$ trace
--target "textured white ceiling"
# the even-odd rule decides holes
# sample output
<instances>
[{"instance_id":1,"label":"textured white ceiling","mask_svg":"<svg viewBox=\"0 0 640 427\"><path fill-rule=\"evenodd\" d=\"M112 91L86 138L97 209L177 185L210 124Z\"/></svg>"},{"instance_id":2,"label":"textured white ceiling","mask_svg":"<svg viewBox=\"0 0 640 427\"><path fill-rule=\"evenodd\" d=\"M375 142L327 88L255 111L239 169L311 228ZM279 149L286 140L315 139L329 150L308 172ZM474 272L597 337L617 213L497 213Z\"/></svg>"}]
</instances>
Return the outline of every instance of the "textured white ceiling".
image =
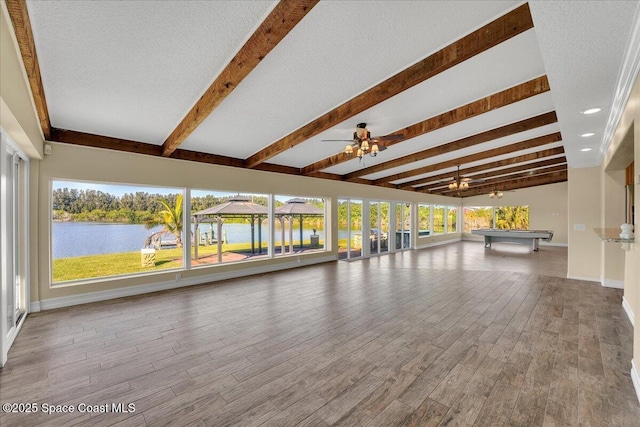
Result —
<instances>
[{"instance_id":1,"label":"textured white ceiling","mask_svg":"<svg viewBox=\"0 0 640 427\"><path fill-rule=\"evenodd\" d=\"M158 144L162 143L274 6L275 1L126 1L27 1L53 127ZM535 27L375 106L268 160L272 163L300 168L340 152L345 144L320 141L324 139L349 139L356 122L366 122L373 135L384 135L544 74L550 79L551 91L394 145L375 158L366 157L366 167L554 110L558 113L558 123L365 177L373 179L560 130L570 166L588 166L598 164L618 77L638 5L637 1L533 1L530 5ZM315 6L186 140L179 148L245 159L348 100L523 3L516 1L322 1ZM364 168L356 159L323 170L343 175ZM578 112L596 104L604 109L596 116L582 116ZM597 135L589 140L579 138L579 134L590 131ZM595 149L590 153L578 151L588 145ZM556 144L526 151L534 152Z\"/></svg>"},{"instance_id":2,"label":"textured white ceiling","mask_svg":"<svg viewBox=\"0 0 640 427\"><path fill-rule=\"evenodd\" d=\"M545 74L537 48L537 43L534 32L530 30L425 81L367 110L289 150L271 159L272 163L303 167L316 161L319 153L329 156L339 151L345 144L321 142L324 139L348 139L357 123L364 122L369 124L369 130L375 135L385 135L455 108ZM407 142L392 147L394 149L402 147L407 153L413 151L413 146ZM346 170L339 168L326 171L340 173ZM549 102L547 111L553 110L553 105ZM388 160L388 156L383 156L380 161ZM441 138L448 138L446 130Z\"/></svg>"},{"instance_id":3,"label":"textured white ceiling","mask_svg":"<svg viewBox=\"0 0 640 427\"><path fill-rule=\"evenodd\" d=\"M183 144L182 148L246 158L273 142L455 40L491 20L517 2L480 2L352 1L321 1L203 123ZM401 112L388 120L396 120L403 116ZM394 128L389 122L389 131Z\"/></svg>"},{"instance_id":4,"label":"textured white ceiling","mask_svg":"<svg viewBox=\"0 0 640 427\"><path fill-rule=\"evenodd\" d=\"M161 144L263 19L273 5L274 1L29 1L28 5L41 72L53 127Z\"/></svg>"},{"instance_id":5,"label":"textured white ceiling","mask_svg":"<svg viewBox=\"0 0 640 427\"><path fill-rule=\"evenodd\" d=\"M536 1L529 4L551 88L551 92L559 120L568 161L573 167L600 165L602 153L608 141L603 141L603 135L609 118L621 66L630 33L640 3L636 1ZM579 113L594 106L602 108L601 112L595 115L586 116ZM579 136L587 132L594 132L594 136L586 139ZM581 152L580 148L595 148L589 152Z\"/></svg>"}]
</instances>

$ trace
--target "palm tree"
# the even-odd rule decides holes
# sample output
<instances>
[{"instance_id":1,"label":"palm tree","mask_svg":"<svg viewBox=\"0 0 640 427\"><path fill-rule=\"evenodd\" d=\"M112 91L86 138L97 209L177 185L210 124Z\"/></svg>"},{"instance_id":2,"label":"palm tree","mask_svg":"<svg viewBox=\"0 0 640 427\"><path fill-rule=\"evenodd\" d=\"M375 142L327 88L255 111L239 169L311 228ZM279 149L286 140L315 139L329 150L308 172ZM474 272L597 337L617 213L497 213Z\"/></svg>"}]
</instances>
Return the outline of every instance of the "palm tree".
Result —
<instances>
[{"instance_id":1,"label":"palm tree","mask_svg":"<svg viewBox=\"0 0 640 427\"><path fill-rule=\"evenodd\" d=\"M162 205L163 209L158 212L155 217L145 222L145 228L150 229L159 226L163 226L163 230L152 234L147 240L147 246L150 244L154 237L160 237L165 234L173 234L176 239L176 246L182 249L183 245L181 235L182 234L183 224L182 220L183 216L183 198L182 194L178 194L175 201L175 205L171 206L170 202L166 199L156 200Z\"/></svg>"}]
</instances>

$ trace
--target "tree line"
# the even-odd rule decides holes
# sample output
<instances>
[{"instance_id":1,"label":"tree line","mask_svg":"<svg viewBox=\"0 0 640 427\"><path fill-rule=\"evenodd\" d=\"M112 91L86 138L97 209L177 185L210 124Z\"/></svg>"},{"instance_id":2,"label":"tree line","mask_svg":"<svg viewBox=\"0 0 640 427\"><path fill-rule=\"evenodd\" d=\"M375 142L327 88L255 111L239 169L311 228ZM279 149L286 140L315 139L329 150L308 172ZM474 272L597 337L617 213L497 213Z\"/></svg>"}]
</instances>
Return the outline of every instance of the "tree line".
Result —
<instances>
[{"instance_id":1,"label":"tree line","mask_svg":"<svg viewBox=\"0 0 640 427\"><path fill-rule=\"evenodd\" d=\"M179 195L178 193L165 195L142 192L129 193L119 196L96 190L85 190L64 188L55 189L52 194L53 221L113 222L124 223L147 223L156 219L161 212L166 209L165 201L169 206L174 206ZM191 211L196 212L225 202L230 198L227 196L219 197L212 195L207 195L203 197L191 197ZM268 206L268 198L264 196L249 195L248 198L254 203L264 206ZM308 202L317 206L323 206L323 201L309 198ZM281 206L283 202L276 201L276 206Z\"/></svg>"},{"instance_id":2,"label":"tree line","mask_svg":"<svg viewBox=\"0 0 640 427\"><path fill-rule=\"evenodd\" d=\"M53 221L88 221L134 223L143 223L151 219L159 213L164 207L157 200L164 199L174 204L178 194L161 195L144 192L129 193L119 196L96 190L84 190L65 188L53 190L52 197Z\"/></svg>"},{"instance_id":3,"label":"tree line","mask_svg":"<svg viewBox=\"0 0 640 427\"><path fill-rule=\"evenodd\" d=\"M483 207L471 209L466 209L465 214L465 233L474 229L481 228L514 229L529 229L530 214L528 206L501 206L499 207ZM493 224L494 210L495 208L495 225Z\"/></svg>"}]
</instances>

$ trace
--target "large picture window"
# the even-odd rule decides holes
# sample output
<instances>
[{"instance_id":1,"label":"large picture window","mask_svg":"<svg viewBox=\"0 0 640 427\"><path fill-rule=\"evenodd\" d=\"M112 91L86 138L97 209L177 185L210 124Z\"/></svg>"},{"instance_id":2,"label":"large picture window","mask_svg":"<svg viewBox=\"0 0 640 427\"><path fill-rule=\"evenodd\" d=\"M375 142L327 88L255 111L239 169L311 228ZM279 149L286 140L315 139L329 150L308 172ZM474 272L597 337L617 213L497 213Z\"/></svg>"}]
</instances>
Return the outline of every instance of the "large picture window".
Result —
<instances>
[{"instance_id":1,"label":"large picture window","mask_svg":"<svg viewBox=\"0 0 640 427\"><path fill-rule=\"evenodd\" d=\"M527 230L529 229L529 206L501 206L495 208L495 228L502 229Z\"/></svg>"},{"instance_id":2,"label":"large picture window","mask_svg":"<svg viewBox=\"0 0 640 427\"><path fill-rule=\"evenodd\" d=\"M325 249L325 203L323 199L295 196L275 195L275 236L274 236L276 255L282 255L321 250Z\"/></svg>"},{"instance_id":3,"label":"large picture window","mask_svg":"<svg viewBox=\"0 0 640 427\"><path fill-rule=\"evenodd\" d=\"M52 283L178 268L183 267L183 190L175 188L148 187L54 180L52 184L52 213L51 236ZM140 249L150 249L144 254Z\"/></svg>"},{"instance_id":4,"label":"large picture window","mask_svg":"<svg viewBox=\"0 0 640 427\"><path fill-rule=\"evenodd\" d=\"M464 207L464 232L470 234L473 229L489 228L523 230L529 230L529 206L500 206L498 207Z\"/></svg>"},{"instance_id":5,"label":"large picture window","mask_svg":"<svg viewBox=\"0 0 640 427\"><path fill-rule=\"evenodd\" d=\"M464 213L464 233L470 233L475 229L484 229L493 228L493 207L465 207L463 211Z\"/></svg>"},{"instance_id":6,"label":"large picture window","mask_svg":"<svg viewBox=\"0 0 640 427\"><path fill-rule=\"evenodd\" d=\"M198 190L191 190L191 210L190 214L193 240L191 257L193 266L229 262L234 262L268 256L268 196L263 194L244 194Z\"/></svg>"}]
</instances>

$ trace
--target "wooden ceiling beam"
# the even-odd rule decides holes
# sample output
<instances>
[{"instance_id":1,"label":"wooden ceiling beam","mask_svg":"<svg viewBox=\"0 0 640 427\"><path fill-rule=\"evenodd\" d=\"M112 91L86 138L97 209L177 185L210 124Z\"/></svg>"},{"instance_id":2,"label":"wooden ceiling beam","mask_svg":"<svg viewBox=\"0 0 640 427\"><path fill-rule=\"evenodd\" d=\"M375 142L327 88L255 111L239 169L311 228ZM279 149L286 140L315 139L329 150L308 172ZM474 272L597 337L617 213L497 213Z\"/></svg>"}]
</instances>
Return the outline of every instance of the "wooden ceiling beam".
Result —
<instances>
[{"instance_id":1,"label":"wooden ceiling beam","mask_svg":"<svg viewBox=\"0 0 640 427\"><path fill-rule=\"evenodd\" d=\"M513 167L495 170L475 175L470 175L462 170L460 170L460 176L464 178L469 178L472 180L482 179L519 172L566 163L566 157L562 157L554 158L532 163L522 164ZM417 188L416 189L417 191L426 192L443 187L447 187L457 172L442 174L440 176L445 175L445 179L449 179L446 181L442 181Z\"/></svg>"},{"instance_id":2,"label":"wooden ceiling beam","mask_svg":"<svg viewBox=\"0 0 640 427\"><path fill-rule=\"evenodd\" d=\"M52 128L50 141L77 145L89 147L98 148L156 156L162 156L162 147L158 145L80 132L55 128ZM170 158L174 159L241 168L245 168L245 160L237 158L193 151L181 149L177 149L172 154ZM300 169L286 166L265 163L260 166L259 170L294 175L300 175ZM341 179L340 175L335 176Z\"/></svg>"},{"instance_id":3,"label":"wooden ceiling beam","mask_svg":"<svg viewBox=\"0 0 640 427\"><path fill-rule=\"evenodd\" d=\"M391 77L374 87L364 92L275 142L247 159L247 167L252 168L328 129L436 75L493 47L533 27L533 23L528 5L526 3L457 41Z\"/></svg>"},{"instance_id":4,"label":"wooden ceiling beam","mask_svg":"<svg viewBox=\"0 0 640 427\"><path fill-rule=\"evenodd\" d=\"M282 165L272 164L268 163L264 163L255 168L255 170L259 170L271 172L282 173L292 175L300 175L301 173L300 168ZM242 159L244 164L246 160Z\"/></svg>"},{"instance_id":5,"label":"wooden ceiling beam","mask_svg":"<svg viewBox=\"0 0 640 427\"><path fill-rule=\"evenodd\" d=\"M478 191L494 189L496 185L511 182L511 181L523 178L530 178L558 172L567 172L567 165L565 164L548 167L540 168L534 170L506 175L487 180L480 184L474 185L470 185L470 189ZM432 192L430 194L451 195L459 192L463 194L468 190L459 191L461 190L450 190L447 188L436 192Z\"/></svg>"},{"instance_id":6,"label":"wooden ceiling beam","mask_svg":"<svg viewBox=\"0 0 640 427\"><path fill-rule=\"evenodd\" d=\"M306 15L320 0L280 0L280 1L230 62L210 86L164 142L162 156L169 157L183 142L268 54Z\"/></svg>"},{"instance_id":7,"label":"wooden ceiling beam","mask_svg":"<svg viewBox=\"0 0 640 427\"><path fill-rule=\"evenodd\" d=\"M342 177L341 175L323 172L316 172L307 176L309 177L318 178L332 180L342 181Z\"/></svg>"},{"instance_id":8,"label":"wooden ceiling beam","mask_svg":"<svg viewBox=\"0 0 640 427\"><path fill-rule=\"evenodd\" d=\"M49 139L51 135L51 124L37 56L36 48L26 2L25 0L6 0L6 5L14 30L28 79L40 125L45 140Z\"/></svg>"},{"instance_id":9,"label":"wooden ceiling beam","mask_svg":"<svg viewBox=\"0 0 640 427\"><path fill-rule=\"evenodd\" d=\"M376 185L385 182L390 182L408 178L413 176L420 175L451 167L486 159L527 149L558 142L561 142L561 134L558 132L551 134L500 147L445 161L403 172L390 175L373 181Z\"/></svg>"},{"instance_id":10,"label":"wooden ceiling beam","mask_svg":"<svg viewBox=\"0 0 640 427\"><path fill-rule=\"evenodd\" d=\"M501 184L496 188L486 189L478 189L461 193L460 197L469 197L486 194L495 189L499 191L506 191L532 187L536 186L545 185L567 181L568 177L567 172L558 172L529 178L524 178L518 179L512 182L508 182Z\"/></svg>"},{"instance_id":11,"label":"wooden ceiling beam","mask_svg":"<svg viewBox=\"0 0 640 427\"><path fill-rule=\"evenodd\" d=\"M123 139L86 133L77 131L54 128L52 128L49 140L53 142L58 142L89 147L136 153L155 156L160 156L162 153L162 148L158 145Z\"/></svg>"},{"instance_id":12,"label":"wooden ceiling beam","mask_svg":"<svg viewBox=\"0 0 640 427\"><path fill-rule=\"evenodd\" d=\"M224 166L238 167L243 168L244 166L244 159L230 157L213 154L180 149L176 149L172 154L170 158L175 159L191 161L202 163L212 164Z\"/></svg>"},{"instance_id":13,"label":"wooden ceiling beam","mask_svg":"<svg viewBox=\"0 0 640 427\"><path fill-rule=\"evenodd\" d=\"M547 149L536 152L495 161L460 170L460 174L467 174L485 170L497 168L534 160L547 157L556 156L564 153L564 147L555 147L557 148ZM419 179L398 184L397 187L401 189L407 189L422 184L430 183L437 179L444 179L452 176L451 172L450 172ZM421 186L415 189L420 190ZM562 157L566 162L566 157Z\"/></svg>"},{"instance_id":14,"label":"wooden ceiling beam","mask_svg":"<svg viewBox=\"0 0 640 427\"><path fill-rule=\"evenodd\" d=\"M539 178L541 179L550 175L556 176L559 174L568 172L566 166L563 168L559 167L557 170L538 173L532 175L528 174L514 174L510 179L496 179L495 182L491 182L484 185L477 186L464 191L443 191L432 194L448 195L453 196L453 193L458 194L458 197L465 197L467 193L481 193L479 194L487 193L494 190L501 190L505 189L513 183L521 183L521 180L527 179L532 180Z\"/></svg>"},{"instance_id":15,"label":"wooden ceiling beam","mask_svg":"<svg viewBox=\"0 0 640 427\"><path fill-rule=\"evenodd\" d=\"M546 75L496 93L399 130L392 133L405 135L403 140L384 143L387 147L477 116L545 92L549 91L550 87ZM547 113L444 144L355 171L344 176L346 181L351 179L390 169L408 163L422 160L448 152L466 148L517 133L529 130L557 122L555 110ZM341 153L332 156L302 168L302 174L327 168L346 161L352 158Z\"/></svg>"}]
</instances>

